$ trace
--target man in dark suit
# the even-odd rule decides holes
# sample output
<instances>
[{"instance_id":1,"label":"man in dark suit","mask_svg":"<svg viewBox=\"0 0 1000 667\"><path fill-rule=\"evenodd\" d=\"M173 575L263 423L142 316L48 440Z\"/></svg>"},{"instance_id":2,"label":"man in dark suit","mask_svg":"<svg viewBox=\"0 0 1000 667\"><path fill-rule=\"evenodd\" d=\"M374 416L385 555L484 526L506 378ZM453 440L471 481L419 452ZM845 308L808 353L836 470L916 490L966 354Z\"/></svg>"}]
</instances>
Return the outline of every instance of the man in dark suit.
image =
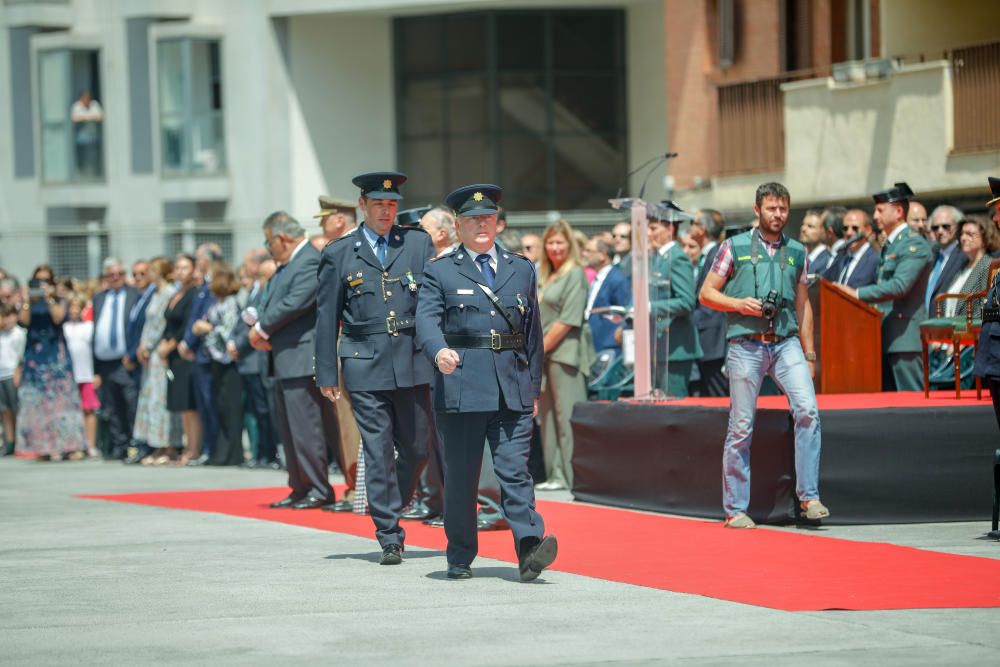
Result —
<instances>
[{"instance_id":1,"label":"man in dark suit","mask_svg":"<svg viewBox=\"0 0 1000 667\"><path fill-rule=\"evenodd\" d=\"M697 360L699 379L694 388L694 394L701 396L713 396L718 397L728 395L729 383L723 372L726 354L726 313L705 306L699 300L691 317L695 324L702 349L702 358ZM689 232L701 246L697 266L695 294L699 294L702 286L716 258L725 228L725 219L719 211L712 209L702 209L695 212Z\"/></svg>"},{"instance_id":2,"label":"man in dark suit","mask_svg":"<svg viewBox=\"0 0 1000 667\"><path fill-rule=\"evenodd\" d=\"M521 581L531 581L553 562L557 553L557 538L545 535L543 518L536 512L533 485L527 466L533 418L541 388L543 349L534 265L526 258L504 250L496 244L496 208L502 192L498 186L482 184L460 188L449 195L446 202L458 215L456 226L461 245L450 254L442 256L428 266L417 313L417 340L425 355L437 365L435 404L444 441L448 578L465 579L472 576L471 565L478 552L476 499L484 440L488 441L501 494L503 513L514 535Z\"/></svg>"},{"instance_id":3,"label":"man in dark suit","mask_svg":"<svg viewBox=\"0 0 1000 667\"><path fill-rule=\"evenodd\" d=\"M584 257L587 264L597 272L588 294L588 302L585 316L592 332L595 350L599 353L606 350L622 351L615 339L614 333L618 326L616 322L609 318L607 313L592 313L594 309L616 306L627 307L631 302L631 286L629 280L619 268L611 263L612 247L605 241L596 237L589 239L584 249Z\"/></svg>"},{"instance_id":4,"label":"man in dark suit","mask_svg":"<svg viewBox=\"0 0 1000 667\"><path fill-rule=\"evenodd\" d=\"M126 327L126 340L127 352L122 362L131 375L136 386L136 393L141 389L142 379L142 366L138 363L137 352L142 332L146 319L146 311L151 297L157 291L157 286L150 281L148 270L150 265L144 260L138 260L132 264L132 273L135 290L139 293L139 297L135 304L129 311ZM125 460L125 464L137 464L152 451L148 443L136 441L128 456Z\"/></svg>"},{"instance_id":5,"label":"man in dark suit","mask_svg":"<svg viewBox=\"0 0 1000 667\"><path fill-rule=\"evenodd\" d=\"M340 399L338 354L342 362L343 384L351 399L364 450L366 495L382 552L381 565L401 564L406 532L399 525L401 510L412 498L416 482L425 464L434 427L429 388L434 371L414 344L414 313L426 262L435 252L430 237L423 229L395 225L400 186L407 176L392 171L363 174L351 180L361 191L358 203L366 218L357 231L326 246L320 263L316 352L316 378L323 394L332 402Z\"/></svg>"},{"instance_id":6,"label":"man in dark suit","mask_svg":"<svg viewBox=\"0 0 1000 667\"><path fill-rule=\"evenodd\" d=\"M189 317L184 337L178 347L178 353L187 360L194 361L193 384L196 405L202 425L202 453L198 458L191 461L188 465L204 465L210 460L214 451L219 431L219 418L214 409L211 369L211 358L202 345L203 337L195 334L192 328L195 322L206 319L208 311L216 301L210 290L212 266L223 259L221 249L216 243L204 243L196 249L196 269L203 279L203 283L196 295Z\"/></svg>"},{"instance_id":7,"label":"man in dark suit","mask_svg":"<svg viewBox=\"0 0 1000 667\"><path fill-rule=\"evenodd\" d=\"M632 261L631 256L631 224L627 221L622 221L614 225L612 232L614 255L612 259L613 264L619 268L625 276L631 280Z\"/></svg>"},{"instance_id":8,"label":"man in dark suit","mask_svg":"<svg viewBox=\"0 0 1000 667\"><path fill-rule=\"evenodd\" d=\"M803 218L800 231L799 240L807 249L809 269L811 274L821 275L828 267L833 260L833 256L830 250L823 242L827 237L827 231L822 220L820 211L812 209L806 212Z\"/></svg>"},{"instance_id":9,"label":"man in dark suit","mask_svg":"<svg viewBox=\"0 0 1000 667\"><path fill-rule=\"evenodd\" d=\"M943 205L935 208L930 218L931 237L933 244L934 257L925 295L925 307L930 317L934 317L933 303L936 296L942 293L946 293L958 274L965 269L968 263L968 256L959 248L958 233L960 223L965 219L962 211L951 205Z\"/></svg>"},{"instance_id":10,"label":"man in dark suit","mask_svg":"<svg viewBox=\"0 0 1000 667\"><path fill-rule=\"evenodd\" d=\"M93 343L94 369L99 387L101 404L109 420L109 444L105 456L110 459L125 459L130 445L138 395L138 387L132 375L122 362L127 356L127 324L129 314L137 303L140 294L134 289L125 285L125 270L123 264L114 257L104 260L103 273L108 288L94 295L93 301L95 325Z\"/></svg>"},{"instance_id":11,"label":"man in dark suit","mask_svg":"<svg viewBox=\"0 0 1000 667\"><path fill-rule=\"evenodd\" d=\"M240 320L235 329L232 338L227 344L229 355L235 358L245 394L246 409L253 414L257 422L258 440L256 458L248 462L247 467L265 467L279 469L275 428L272 420L267 388L264 381L268 366L268 354L264 351L255 349L250 345L249 331L259 318L266 280L261 277L261 264L271 261L266 250L258 249L244 262L245 270L252 271L253 278Z\"/></svg>"},{"instance_id":12,"label":"man in dark suit","mask_svg":"<svg viewBox=\"0 0 1000 667\"><path fill-rule=\"evenodd\" d=\"M254 349L269 351L268 364L275 381L277 427L285 452L290 492L287 497L272 504L273 508L314 509L333 504L335 499L328 477L328 439L340 440L333 408L321 395L314 381L317 278L320 254L309 242L301 225L287 213L279 211L268 216L263 227L267 247L280 269L268 282L267 293L259 305L259 318L247 335Z\"/></svg>"},{"instance_id":13,"label":"man in dark suit","mask_svg":"<svg viewBox=\"0 0 1000 667\"><path fill-rule=\"evenodd\" d=\"M845 234L848 238L861 237L849 245L846 251L837 255L837 259L826 271L824 277L832 281L855 289L876 283L880 257L879 252L872 248L869 240L873 234L872 223L867 213L859 209L854 209L847 212L844 218L844 226Z\"/></svg>"}]
</instances>

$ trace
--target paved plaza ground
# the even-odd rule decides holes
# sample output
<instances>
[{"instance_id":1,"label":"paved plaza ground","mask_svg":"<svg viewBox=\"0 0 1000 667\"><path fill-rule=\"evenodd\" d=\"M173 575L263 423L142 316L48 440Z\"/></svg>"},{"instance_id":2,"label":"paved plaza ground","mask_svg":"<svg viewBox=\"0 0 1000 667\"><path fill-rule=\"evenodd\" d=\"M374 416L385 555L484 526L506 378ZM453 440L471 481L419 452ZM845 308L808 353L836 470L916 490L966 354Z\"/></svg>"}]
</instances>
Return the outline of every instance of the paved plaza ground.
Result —
<instances>
[{"instance_id":1,"label":"paved plaza ground","mask_svg":"<svg viewBox=\"0 0 1000 667\"><path fill-rule=\"evenodd\" d=\"M258 520L75 498L75 494L92 494L282 486L284 473L216 468L148 468L101 462L45 463L9 458L0 461L0 665L120 664L207 664L470 665L643 665L672 664L807 665L996 664L1000 659L1000 609L947 609L859 612L786 612L549 571L536 584L520 585L514 565L498 561L476 560L472 581L448 581L444 553L410 547L402 567L378 567L378 544L369 539ZM881 541L965 555L1000 558L1000 544L984 538L987 522L921 525L829 527L825 534L855 540ZM656 550L621 554L621 559L656 559ZM542 493L540 498L571 501L567 493ZM733 553L732 567L740 568L739 553Z\"/></svg>"}]
</instances>

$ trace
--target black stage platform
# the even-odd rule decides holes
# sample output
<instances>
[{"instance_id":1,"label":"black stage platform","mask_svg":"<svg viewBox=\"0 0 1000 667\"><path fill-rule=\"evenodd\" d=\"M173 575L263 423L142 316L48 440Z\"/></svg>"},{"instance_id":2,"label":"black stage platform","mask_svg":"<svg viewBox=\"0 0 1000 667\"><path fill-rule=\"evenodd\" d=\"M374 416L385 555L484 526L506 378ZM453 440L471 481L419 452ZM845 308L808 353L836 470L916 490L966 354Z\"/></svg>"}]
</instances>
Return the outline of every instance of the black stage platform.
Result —
<instances>
[{"instance_id":1,"label":"black stage platform","mask_svg":"<svg viewBox=\"0 0 1000 667\"><path fill-rule=\"evenodd\" d=\"M993 455L1000 443L994 412L988 398L955 400L953 392L943 392L927 401L922 394L888 394L819 396L823 442L819 490L832 515L828 522L848 524L990 520L993 485ZM728 417L728 399L690 399L660 403L601 402L577 403L572 420L574 435L574 497L583 501L690 516L721 519L721 457ZM783 397L761 398L752 448L752 488L750 514L757 521L786 522L795 518L792 423Z\"/></svg>"}]
</instances>

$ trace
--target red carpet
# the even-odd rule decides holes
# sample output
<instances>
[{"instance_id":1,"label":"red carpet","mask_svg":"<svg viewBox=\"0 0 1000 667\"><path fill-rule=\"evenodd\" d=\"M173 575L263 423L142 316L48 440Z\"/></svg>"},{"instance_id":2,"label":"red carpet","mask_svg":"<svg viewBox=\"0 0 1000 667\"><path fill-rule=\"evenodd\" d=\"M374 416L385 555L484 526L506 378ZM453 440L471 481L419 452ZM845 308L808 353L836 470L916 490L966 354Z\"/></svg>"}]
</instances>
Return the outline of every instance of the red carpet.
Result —
<instances>
[{"instance_id":1,"label":"red carpet","mask_svg":"<svg viewBox=\"0 0 1000 667\"><path fill-rule=\"evenodd\" d=\"M548 530L559 537L559 556L553 569L578 575L790 611L837 609L860 610L1000 606L1000 560L953 555L881 543L866 543L765 528L742 532L725 529L720 523L681 519L624 510L546 501L538 503ZM373 526L369 517L316 511L272 510L265 505L286 495L287 488L270 488L85 496L85 498L229 515L278 522L373 539ZM480 556L515 563L510 531L480 533ZM406 521L408 545L443 550L446 545L443 530ZM322 541L317 540L317 553L323 553Z\"/></svg>"},{"instance_id":2,"label":"red carpet","mask_svg":"<svg viewBox=\"0 0 1000 667\"><path fill-rule=\"evenodd\" d=\"M922 392L887 392L864 394L817 394L817 402L820 410L850 410L902 408L959 407L991 404L990 392L984 388L981 399L977 401L975 390L962 390L962 398L956 400L954 390L931 391L930 398L925 398ZM665 405L678 406L730 407L729 397L721 398L688 398L677 400L658 402ZM787 409L788 403L784 396L763 396L758 399L758 407L772 409Z\"/></svg>"}]
</instances>

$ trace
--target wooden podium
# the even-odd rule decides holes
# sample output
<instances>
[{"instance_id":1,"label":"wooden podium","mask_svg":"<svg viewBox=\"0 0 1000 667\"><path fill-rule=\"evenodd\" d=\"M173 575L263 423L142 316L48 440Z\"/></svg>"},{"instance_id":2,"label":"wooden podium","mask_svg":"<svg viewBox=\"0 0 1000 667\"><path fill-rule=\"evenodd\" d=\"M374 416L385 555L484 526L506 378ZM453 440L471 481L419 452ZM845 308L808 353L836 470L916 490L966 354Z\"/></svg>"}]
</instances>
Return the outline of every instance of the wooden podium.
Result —
<instances>
[{"instance_id":1,"label":"wooden podium","mask_svg":"<svg viewBox=\"0 0 1000 667\"><path fill-rule=\"evenodd\" d=\"M814 335L817 355L815 385L818 393L873 393L882 391L881 327L882 315L879 310L842 292L829 281L821 278L810 286L809 293L814 315Z\"/></svg>"}]
</instances>

